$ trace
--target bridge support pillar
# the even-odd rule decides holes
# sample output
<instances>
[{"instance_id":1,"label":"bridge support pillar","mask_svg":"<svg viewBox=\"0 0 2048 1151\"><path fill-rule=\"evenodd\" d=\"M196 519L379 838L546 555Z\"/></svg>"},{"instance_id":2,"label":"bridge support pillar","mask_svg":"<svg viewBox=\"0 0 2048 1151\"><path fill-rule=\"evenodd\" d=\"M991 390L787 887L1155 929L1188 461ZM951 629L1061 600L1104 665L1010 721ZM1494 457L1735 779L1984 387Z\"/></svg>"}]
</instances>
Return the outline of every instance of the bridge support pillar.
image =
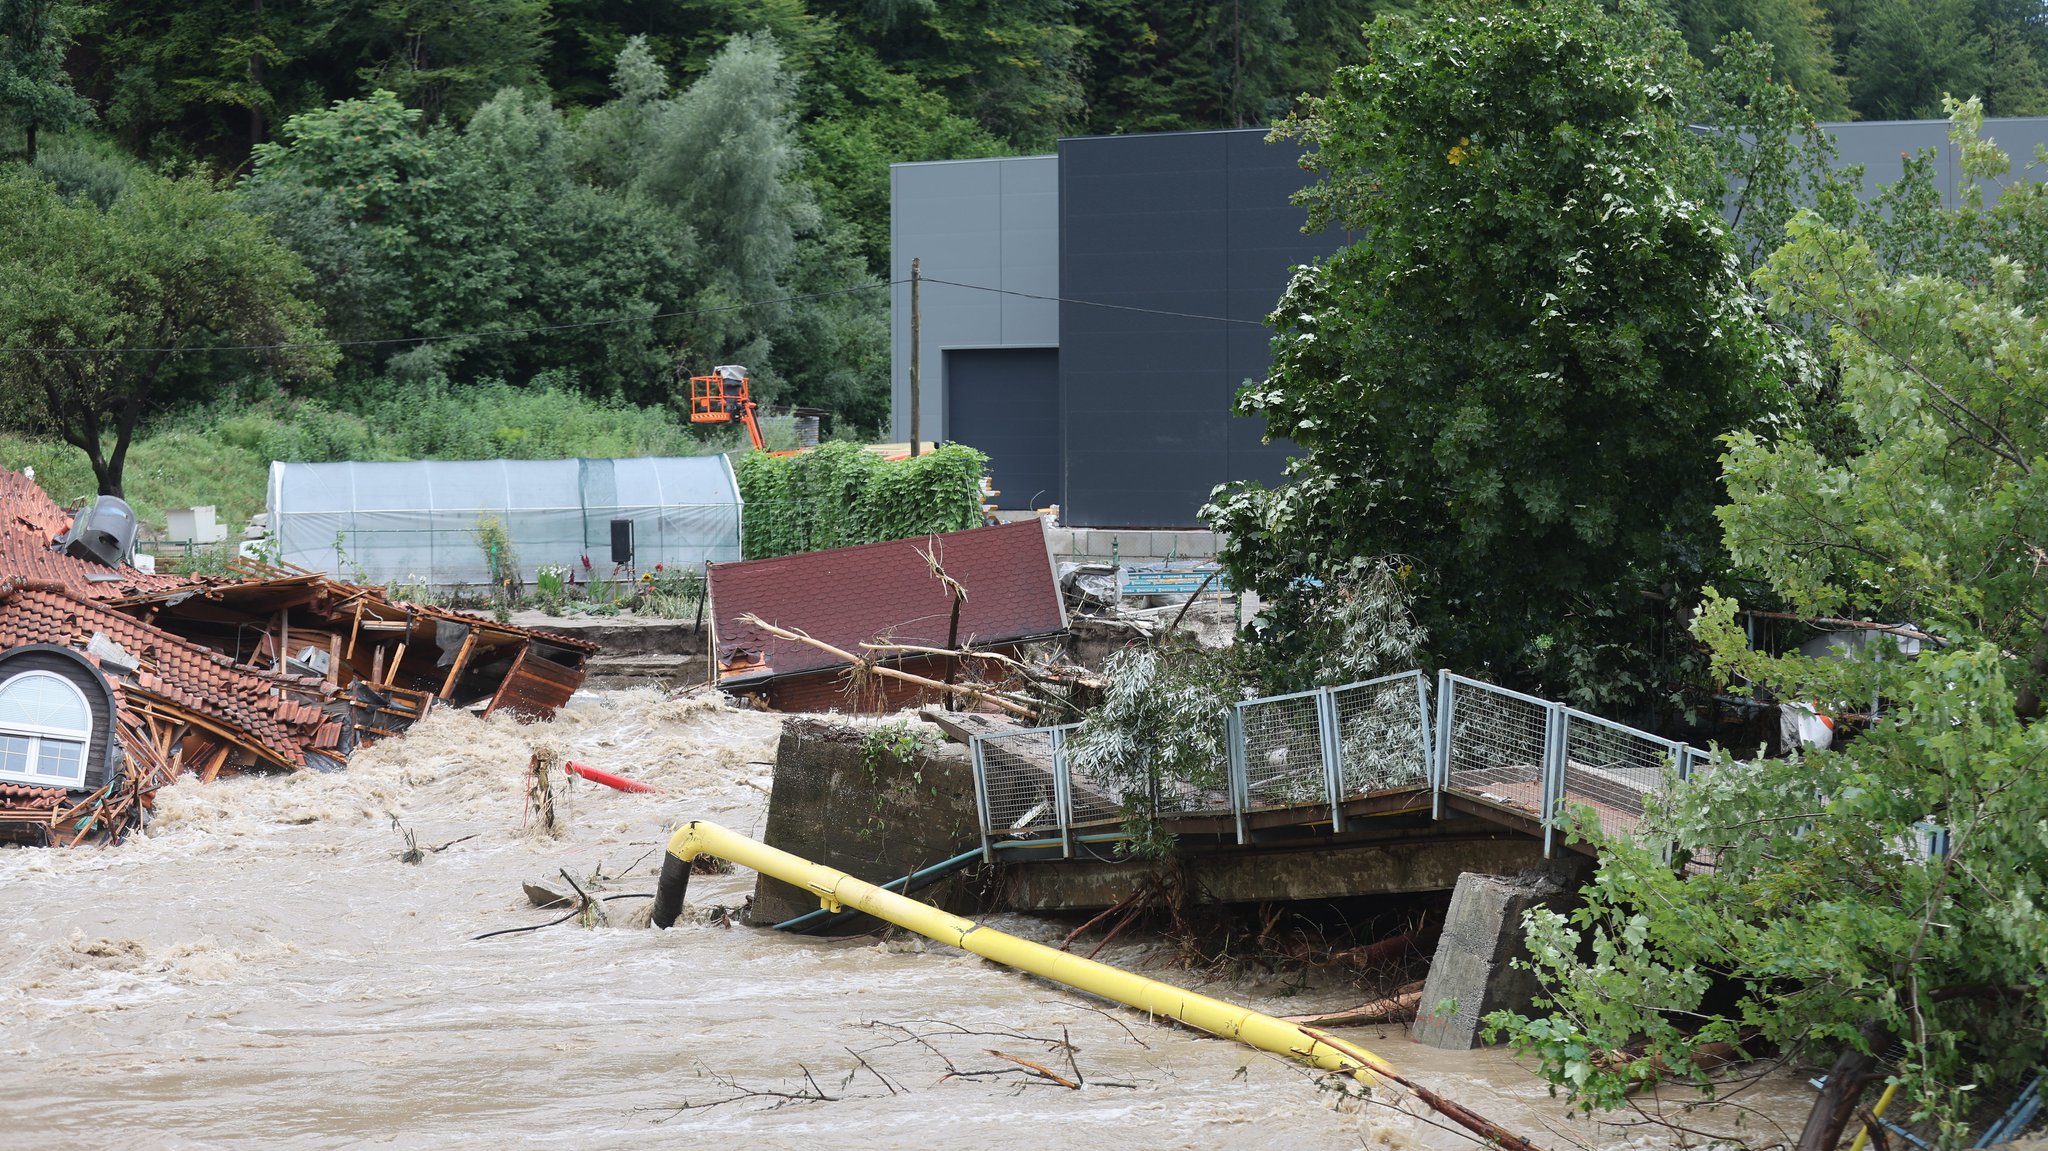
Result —
<instances>
[{"instance_id":1,"label":"bridge support pillar","mask_svg":"<svg viewBox=\"0 0 2048 1151\"><path fill-rule=\"evenodd\" d=\"M773 846L879 884L940 862L980 842L972 771L966 749L955 744L918 750L902 761L888 749L865 746L872 728L837 724L821 718L799 716L784 719L763 839ZM817 896L764 874L758 879L748 923L766 926L819 909ZM960 882L948 881L949 889L919 897L957 911L971 910L973 897Z\"/></svg>"},{"instance_id":2,"label":"bridge support pillar","mask_svg":"<svg viewBox=\"0 0 2048 1151\"><path fill-rule=\"evenodd\" d=\"M1417 1042L1444 1049L1463 1050L1479 1046L1484 1015L1499 1009L1527 1010L1540 989L1532 973L1514 968L1514 960L1528 958L1522 927L1523 914L1537 906L1561 911L1577 903L1579 887L1590 877L1592 859L1572 855L1511 877L1466 873L1459 877L1425 985L1411 1036Z\"/></svg>"}]
</instances>

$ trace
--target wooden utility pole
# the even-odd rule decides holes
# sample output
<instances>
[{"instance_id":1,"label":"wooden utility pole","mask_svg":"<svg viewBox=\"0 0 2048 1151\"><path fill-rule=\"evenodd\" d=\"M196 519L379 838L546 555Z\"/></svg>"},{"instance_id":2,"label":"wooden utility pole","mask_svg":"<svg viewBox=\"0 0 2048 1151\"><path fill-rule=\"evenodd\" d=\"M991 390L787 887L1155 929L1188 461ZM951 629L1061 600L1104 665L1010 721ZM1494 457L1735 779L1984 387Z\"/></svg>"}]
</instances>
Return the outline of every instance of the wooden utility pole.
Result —
<instances>
[{"instance_id":1,"label":"wooden utility pole","mask_svg":"<svg viewBox=\"0 0 2048 1151\"><path fill-rule=\"evenodd\" d=\"M914 256L911 267L910 300L911 317L910 324L910 356L909 375L910 409L909 428L910 444L909 455L914 458L920 454L921 428L921 331L920 295L921 275L921 259Z\"/></svg>"}]
</instances>

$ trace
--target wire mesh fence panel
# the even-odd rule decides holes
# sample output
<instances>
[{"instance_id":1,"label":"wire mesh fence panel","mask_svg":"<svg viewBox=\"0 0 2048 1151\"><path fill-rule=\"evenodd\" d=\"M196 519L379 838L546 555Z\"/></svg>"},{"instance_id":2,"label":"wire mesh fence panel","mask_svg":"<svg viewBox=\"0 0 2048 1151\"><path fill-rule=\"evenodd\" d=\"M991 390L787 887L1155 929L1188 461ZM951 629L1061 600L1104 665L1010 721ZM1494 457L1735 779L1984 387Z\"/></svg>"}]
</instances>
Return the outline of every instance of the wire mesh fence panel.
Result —
<instances>
[{"instance_id":1,"label":"wire mesh fence panel","mask_svg":"<svg viewBox=\"0 0 2048 1151\"><path fill-rule=\"evenodd\" d=\"M1074 823L1084 824L1122 817L1126 809L1173 815L1232 811L1228 765L1227 714L1219 711L1210 719L1197 721L1168 741L1148 733L1135 737L1114 731L1097 730L1082 738L1069 737L1065 744L1063 761L1068 771ZM1076 725L1068 731L1084 731L1087 725Z\"/></svg>"},{"instance_id":2,"label":"wire mesh fence panel","mask_svg":"<svg viewBox=\"0 0 2048 1151\"><path fill-rule=\"evenodd\" d=\"M1566 806L1590 805L1598 818L1603 834L1616 835L1632 832L1643 816L1645 798L1663 792L1668 776L1677 771L1677 748L1669 741L1569 709L1565 714L1563 800Z\"/></svg>"},{"instance_id":3,"label":"wire mesh fence panel","mask_svg":"<svg viewBox=\"0 0 2048 1151\"><path fill-rule=\"evenodd\" d=\"M1550 706L1535 699L1459 677L1447 678L1450 703L1447 728L1437 734L1444 741L1448 767L1444 787L1469 794L1541 815Z\"/></svg>"},{"instance_id":4,"label":"wire mesh fence panel","mask_svg":"<svg viewBox=\"0 0 2048 1151\"><path fill-rule=\"evenodd\" d=\"M1196 739L1183 741L1184 750L1181 762L1155 765L1154 798L1155 810L1163 815L1217 814L1233 810L1229 773L1228 720L1221 713L1202 723Z\"/></svg>"},{"instance_id":5,"label":"wire mesh fence panel","mask_svg":"<svg viewBox=\"0 0 2048 1151\"><path fill-rule=\"evenodd\" d=\"M1424 695L1419 690L1421 673L1411 673L1333 689L1331 694L1335 702L1342 786L1346 796L1391 789L1420 787L1428 782L1429 715Z\"/></svg>"},{"instance_id":6,"label":"wire mesh fence panel","mask_svg":"<svg viewBox=\"0 0 2048 1151\"><path fill-rule=\"evenodd\" d=\"M1042 730L980 737L986 790L984 810L988 813L988 834L994 838L1036 838L1057 834L1060 827L1050 736Z\"/></svg>"},{"instance_id":7,"label":"wire mesh fence panel","mask_svg":"<svg viewBox=\"0 0 2048 1151\"><path fill-rule=\"evenodd\" d=\"M1071 743L1063 745L1058 757L1061 768L1067 772L1071 821L1075 824L1102 823L1119 819L1122 815L1127 793L1134 791L1149 793L1149 786L1133 783L1130 779L1113 777L1106 773L1093 772L1084 767L1085 757L1078 758L1070 754ZM1080 724L1061 729L1069 733L1078 729Z\"/></svg>"},{"instance_id":8,"label":"wire mesh fence panel","mask_svg":"<svg viewBox=\"0 0 2048 1151\"><path fill-rule=\"evenodd\" d=\"M1329 802L1322 750L1318 692L1299 695L1244 702L1239 705L1245 748L1246 794L1250 808L1282 807Z\"/></svg>"}]
</instances>

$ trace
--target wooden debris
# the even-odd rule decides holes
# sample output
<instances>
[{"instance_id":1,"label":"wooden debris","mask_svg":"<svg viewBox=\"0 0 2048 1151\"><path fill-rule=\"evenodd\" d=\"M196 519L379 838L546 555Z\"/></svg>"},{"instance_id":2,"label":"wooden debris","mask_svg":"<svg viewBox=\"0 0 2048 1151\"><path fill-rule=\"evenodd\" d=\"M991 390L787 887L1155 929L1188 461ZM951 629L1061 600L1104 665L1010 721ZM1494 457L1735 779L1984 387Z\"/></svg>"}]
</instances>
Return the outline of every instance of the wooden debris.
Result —
<instances>
[{"instance_id":1,"label":"wooden debris","mask_svg":"<svg viewBox=\"0 0 2048 1151\"><path fill-rule=\"evenodd\" d=\"M1369 1070L1372 1075L1405 1088L1434 1110L1478 1135L1484 1140L1508 1151L1542 1151L1535 1144L1465 1106L1447 1098L1398 1073L1390 1066L1362 1048L1309 1026L1303 1026L1301 1030L1313 1038L1347 1055Z\"/></svg>"},{"instance_id":2,"label":"wooden debris","mask_svg":"<svg viewBox=\"0 0 2048 1151\"><path fill-rule=\"evenodd\" d=\"M1413 1021L1422 997L1421 983L1406 985L1395 994L1366 1002L1353 1007L1327 1013L1284 1016L1288 1022L1325 1027L1352 1026Z\"/></svg>"},{"instance_id":3,"label":"wooden debris","mask_svg":"<svg viewBox=\"0 0 2048 1151\"><path fill-rule=\"evenodd\" d=\"M1039 1077L1063 1087L1079 1090L1081 1084L1057 1073L1037 1062L991 1048L986 1050L986 1054L1015 1063L1027 1069Z\"/></svg>"},{"instance_id":4,"label":"wooden debris","mask_svg":"<svg viewBox=\"0 0 2048 1151\"><path fill-rule=\"evenodd\" d=\"M748 612L739 617L741 621L777 637L812 646L867 672L938 691L960 695L974 703L987 703L1007 712L1027 718L1035 717L1036 709L981 686L948 684L888 667L870 658L865 659L813 638L800 630L777 627Z\"/></svg>"},{"instance_id":5,"label":"wooden debris","mask_svg":"<svg viewBox=\"0 0 2048 1151\"><path fill-rule=\"evenodd\" d=\"M530 760L527 775L527 812L542 835L554 837L560 834L554 804L551 774L558 765L559 755L551 748L544 747L535 751Z\"/></svg>"}]
</instances>

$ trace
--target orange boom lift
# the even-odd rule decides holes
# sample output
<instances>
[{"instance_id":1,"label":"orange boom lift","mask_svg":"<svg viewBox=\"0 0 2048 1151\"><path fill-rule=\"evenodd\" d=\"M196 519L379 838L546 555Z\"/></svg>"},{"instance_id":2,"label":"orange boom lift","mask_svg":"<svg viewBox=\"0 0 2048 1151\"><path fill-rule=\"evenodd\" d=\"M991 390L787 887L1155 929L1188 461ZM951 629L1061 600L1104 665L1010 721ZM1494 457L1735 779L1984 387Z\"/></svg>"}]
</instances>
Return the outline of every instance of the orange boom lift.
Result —
<instances>
[{"instance_id":1,"label":"orange boom lift","mask_svg":"<svg viewBox=\"0 0 2048 1151\"><path fill-rule=\"evenodd\" d=\"M749 398L748 381L745 367L738 365L721 365L713 369L714 374L690 377L690 422L695 423L730 423L736 421L743 422L755 450L766 450L756 418L757 404Z\"/></svg>"}]
</instances>

